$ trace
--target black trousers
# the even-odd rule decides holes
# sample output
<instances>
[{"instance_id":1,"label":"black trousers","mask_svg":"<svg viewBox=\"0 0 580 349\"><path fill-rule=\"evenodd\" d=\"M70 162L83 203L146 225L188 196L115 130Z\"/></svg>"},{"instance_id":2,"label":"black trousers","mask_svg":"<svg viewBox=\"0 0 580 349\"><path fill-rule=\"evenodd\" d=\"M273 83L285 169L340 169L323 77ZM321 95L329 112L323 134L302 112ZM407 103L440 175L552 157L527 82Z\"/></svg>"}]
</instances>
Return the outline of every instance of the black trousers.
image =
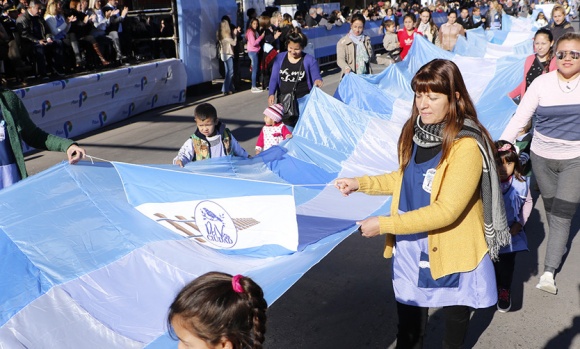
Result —
<instances>
[{"instance_id":1,"label":"black trousers","mask_svg":"<svg viewBox=\"0 0 580 349\"><path fill-rule=\"evenodd\" d=\"M407 305L397 302L397 310L399 319L396 349L421 349L423 346L423 341L428 318L428 308ZM445 330L443 344L443 349L460 349L464 343L470 319L472 308L465 306L448 306L443 308L445 321Z\"/></svg>"},{"instance_id":2,"label":"black trousers","mask_svg":"<svg viewBox=\"0 0 580 349\"><path fill-rule=\"evenodd\" d=\"M512 252L510 253L504 253L499 255L499 261L494 262L494 266L495 270L497 286L499 288L510 289L511 287L514 272L516 252Z\"/></svg>"}]
</instances>

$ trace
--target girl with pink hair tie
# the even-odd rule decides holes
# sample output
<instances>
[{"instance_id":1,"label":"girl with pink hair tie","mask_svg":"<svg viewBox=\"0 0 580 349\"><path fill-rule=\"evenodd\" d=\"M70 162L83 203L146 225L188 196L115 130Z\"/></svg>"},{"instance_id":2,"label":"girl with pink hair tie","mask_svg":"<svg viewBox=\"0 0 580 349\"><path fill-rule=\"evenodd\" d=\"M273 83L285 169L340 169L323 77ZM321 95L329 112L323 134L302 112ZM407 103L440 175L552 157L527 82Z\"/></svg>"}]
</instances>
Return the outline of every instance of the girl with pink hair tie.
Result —
<instances>
[{"instance_id":1,"label":"girl with pink hair tie","mask_svg":"<svg viewBox=\"0 0 580 349\"><path fill-rule=\"evenodd\" d=\"M262 349L265 331L267 303L264 298L262 288L249 278L241 275L233 276L225 273L217 272L209 272L192 281L181 290L169 308L168 321L171 336L180 341L179 348L222 349Z\"/></svg>"}]
</instances>

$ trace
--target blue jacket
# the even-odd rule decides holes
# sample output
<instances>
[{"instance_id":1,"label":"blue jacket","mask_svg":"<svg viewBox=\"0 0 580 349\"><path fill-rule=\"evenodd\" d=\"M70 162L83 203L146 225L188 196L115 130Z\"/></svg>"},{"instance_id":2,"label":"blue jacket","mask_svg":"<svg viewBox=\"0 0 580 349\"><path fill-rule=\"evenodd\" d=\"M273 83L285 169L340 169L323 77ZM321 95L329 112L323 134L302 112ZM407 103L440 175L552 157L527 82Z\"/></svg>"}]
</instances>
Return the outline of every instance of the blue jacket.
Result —
<instances>
[{"instance_id":1,"label":"blue jacket","mask_svg":"<svg viewBox=\"0 0 580 349\"><path fill-rule=\"evenodd\" d=\"M313 88L315 80L322 80L319 67L316 59L311 55L303 53L304 67L306 74L307 83L310 91ZM287 55L287 52L282 52L277 55L274 61L269 86L269 95L275 95L279 89L280 83L280 75L279 73L283 62Z\"/></svg>"}]
</instances>

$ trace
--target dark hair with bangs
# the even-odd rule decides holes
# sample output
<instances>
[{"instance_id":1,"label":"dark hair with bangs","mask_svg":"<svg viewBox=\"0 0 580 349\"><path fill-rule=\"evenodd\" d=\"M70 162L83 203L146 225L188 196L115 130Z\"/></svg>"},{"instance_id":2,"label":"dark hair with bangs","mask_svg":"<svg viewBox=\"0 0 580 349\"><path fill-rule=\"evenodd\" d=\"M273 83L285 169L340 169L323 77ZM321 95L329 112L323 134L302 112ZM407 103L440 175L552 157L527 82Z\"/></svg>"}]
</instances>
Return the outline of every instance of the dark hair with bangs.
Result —
<instances>
[{"instance_id":1,"label":"dark hair with bangs","mask_svg":"<svg viewBox=\"0 0 580 349\"><path fill-rule=\"evenodd\" d=\"M503 140L499 140L495 142L495 145L498 150L497 163L498 161L498 169L503 163L507 163L509 162L514 163L514 176L519 182L524 182L525 180L522 174L523 170L517 150L513 144L507 141ZM510 147L506 150L499 150L503 147Z\"/></svg>"},{"instance_id":2,"label":"dark hair with bangs","mask_svg":"<svg viewBox=\"0 0 580 349\"><path fill-rule=\"evenodd\" d=\"M416 93L440 93L447 96L449 104L449 111L444 120L446 124L443 130L442 153L440 164L446 159L459 132L463 128L465 119L470 119L477 125L482 132L482 136L495 151L491 137L483 125L479 122L475 108L466 87L460 71L456 64L449 60L441 59L435 59L426 64L419 69L411 81L411 88ZM420 113L414 97L413 102L411 118L404 124L398 144L398 150L401 169L405 169L411 159L413 148L414 125Z\"/></svg>"},{"instance_id":3,"label":"dark hair with bangs","mask_svg":"<svg viewBox=\"0 0 580 349\"><path fill-rule=\"evenodd\" d=\"M173 329L172 321L177 321L180 325L211 346L216 346L225 338L232 343L234 349L262 349L265 338L267 305L261 287L248 277L240 277L239 284L244 291L238 292L233 288L232 275L219 272L209 272L192 281L181 290L169 308L167 322L170 338L178 339Z\"/></svg>"}]
</instances>

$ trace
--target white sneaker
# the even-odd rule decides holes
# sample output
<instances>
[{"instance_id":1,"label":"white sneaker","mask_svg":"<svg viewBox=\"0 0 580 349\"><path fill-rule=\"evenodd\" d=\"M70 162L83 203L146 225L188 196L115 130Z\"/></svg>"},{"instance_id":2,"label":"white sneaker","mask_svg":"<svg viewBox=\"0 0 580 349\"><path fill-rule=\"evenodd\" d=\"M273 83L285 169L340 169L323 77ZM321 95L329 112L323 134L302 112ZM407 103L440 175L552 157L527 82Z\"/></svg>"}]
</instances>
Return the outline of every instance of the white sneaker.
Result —
<instances>
[{"instance_id":1,"label":"white sneaker","mask_svg":"<svg viewBox=\"0 0 580 349\"><path fill-rule=\"evenodd\" d=\"M264 91L260 88L256 87L252 87L251 90L252 93L260 93Z\"/></svg>"},{"instance_id":2,"label":"white sneaker","mask_svg":"<svg viewBox=\"0 0 580 349\"><path fill-rule=\"evenodd\" d=\"M555 284L555 282L551 273L545 273L540 277L540 281L535 287L546 292L553 294L557 294L557 288Z\"/></svg>"}]
</instances>

